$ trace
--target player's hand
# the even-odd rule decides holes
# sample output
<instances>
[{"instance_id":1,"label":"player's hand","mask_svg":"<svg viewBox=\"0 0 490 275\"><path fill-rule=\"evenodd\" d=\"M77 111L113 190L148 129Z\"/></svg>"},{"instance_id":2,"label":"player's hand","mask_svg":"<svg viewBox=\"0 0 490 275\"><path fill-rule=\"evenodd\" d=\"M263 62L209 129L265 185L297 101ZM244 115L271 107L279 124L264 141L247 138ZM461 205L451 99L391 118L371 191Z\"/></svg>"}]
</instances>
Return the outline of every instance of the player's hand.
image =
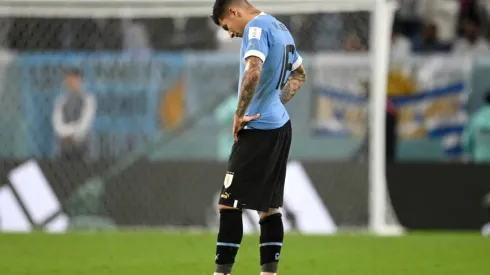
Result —
<instances>
[{"instance_id":1,"label":"player's hand","mask_svg":"<svg viewBox=\"0 0 490 275\"><path fill-rule=\"evenodd\" d=\"M234 116L233 131L233 135L235 142L238 141L238 132L250 121L258 119L260 116L260 114L256 114L252 116L245 116L239 117L235 112Z\"/></svg>"}]
</instances>

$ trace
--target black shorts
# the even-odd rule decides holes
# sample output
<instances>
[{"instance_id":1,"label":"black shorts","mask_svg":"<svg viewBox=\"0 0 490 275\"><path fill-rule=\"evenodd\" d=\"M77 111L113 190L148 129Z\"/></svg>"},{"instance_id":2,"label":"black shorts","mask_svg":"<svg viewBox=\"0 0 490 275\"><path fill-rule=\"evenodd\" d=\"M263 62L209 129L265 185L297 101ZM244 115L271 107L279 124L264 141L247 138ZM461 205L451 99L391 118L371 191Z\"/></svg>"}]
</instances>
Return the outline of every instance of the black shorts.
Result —
<instances>
[{"instance_id":1,"label":"black shorts","mask_svg":"<svg viewBox=\"0 0 490 275\"><path fill-rule=\"evenodd\" d=\"M220 197L219 204L239 208L249 209L266 212L271 208L277 208L282 207L287 164L292 136L291 124L289 120L285 125L278 129L266 130L251 129L245 130L241 130L238 134L238 141L234 143L228 163L228 167Z\"/></svg>"}]
</instances>

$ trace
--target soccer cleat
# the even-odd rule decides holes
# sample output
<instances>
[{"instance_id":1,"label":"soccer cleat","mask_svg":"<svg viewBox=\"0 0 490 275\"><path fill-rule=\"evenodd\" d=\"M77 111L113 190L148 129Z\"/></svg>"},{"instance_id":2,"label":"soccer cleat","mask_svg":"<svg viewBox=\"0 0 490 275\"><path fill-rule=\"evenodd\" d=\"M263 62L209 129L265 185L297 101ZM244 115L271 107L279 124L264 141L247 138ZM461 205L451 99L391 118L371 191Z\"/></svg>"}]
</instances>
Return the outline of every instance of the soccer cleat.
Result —
<instances>
[{"instance_id":1,"label":"soccer cleat","mask_svg":"<svg viewBox=\"0 0 490 275\"><path fill-rule=\"evenodd\" d=\"M229 273L225 273L227 274L223 273L214 273L214 275L232 275Z\"/></svg>"}]
</instances>

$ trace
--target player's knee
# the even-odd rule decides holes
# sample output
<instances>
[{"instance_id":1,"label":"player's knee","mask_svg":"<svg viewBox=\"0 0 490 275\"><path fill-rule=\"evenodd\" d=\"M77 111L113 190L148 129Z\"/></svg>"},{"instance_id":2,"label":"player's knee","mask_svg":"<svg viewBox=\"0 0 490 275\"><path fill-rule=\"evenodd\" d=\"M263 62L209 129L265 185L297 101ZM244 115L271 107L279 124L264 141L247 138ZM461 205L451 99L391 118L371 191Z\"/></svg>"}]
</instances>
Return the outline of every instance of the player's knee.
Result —
<instances>
[{"instance_id":1,"label":"player's knee","mask_svg":"<svg viewBox=\"0 0 490 275\"><path fill-rule=\"evenodd\" d=\"M267 217L268 216L270 216L276 214L281 213L279 208L270 208L269 211L265 212L259 212L259 216L261 220Z\"/></svg>"}]
</instances>

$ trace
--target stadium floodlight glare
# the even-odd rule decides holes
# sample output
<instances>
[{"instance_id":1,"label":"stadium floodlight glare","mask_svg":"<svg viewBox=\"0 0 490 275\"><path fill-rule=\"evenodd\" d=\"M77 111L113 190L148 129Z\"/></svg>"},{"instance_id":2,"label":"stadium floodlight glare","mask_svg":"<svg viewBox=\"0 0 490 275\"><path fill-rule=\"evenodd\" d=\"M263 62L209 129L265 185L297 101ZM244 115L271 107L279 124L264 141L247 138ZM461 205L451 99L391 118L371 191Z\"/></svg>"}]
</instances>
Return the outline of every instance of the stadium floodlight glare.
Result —
<instances>
[{"instance_id":1,"label":"stadium floodlight glare","mask_svg":"<svg viewBox=\"0 0 490 275\"><path fill-rule=\"evenodd\" d=\"M358 12L365 11L371 13L370 36L370 88L371 94L369 100L369 196L369 228L372 233L383 235L388 234L397 234L403 232L396 222L392 223L387 221L388 214L391 207L387 194L385 154L385 128L386 92L391 30L396 3L389 0L250 0L250 2L263 11L270 13L285 15L349 12ZM214 0L69 0L1 0L0 5L0 15L12 17L87 18L105 18L109 17L128 18L182 17L209 16Z\"/></svg>"}]
</instances>

